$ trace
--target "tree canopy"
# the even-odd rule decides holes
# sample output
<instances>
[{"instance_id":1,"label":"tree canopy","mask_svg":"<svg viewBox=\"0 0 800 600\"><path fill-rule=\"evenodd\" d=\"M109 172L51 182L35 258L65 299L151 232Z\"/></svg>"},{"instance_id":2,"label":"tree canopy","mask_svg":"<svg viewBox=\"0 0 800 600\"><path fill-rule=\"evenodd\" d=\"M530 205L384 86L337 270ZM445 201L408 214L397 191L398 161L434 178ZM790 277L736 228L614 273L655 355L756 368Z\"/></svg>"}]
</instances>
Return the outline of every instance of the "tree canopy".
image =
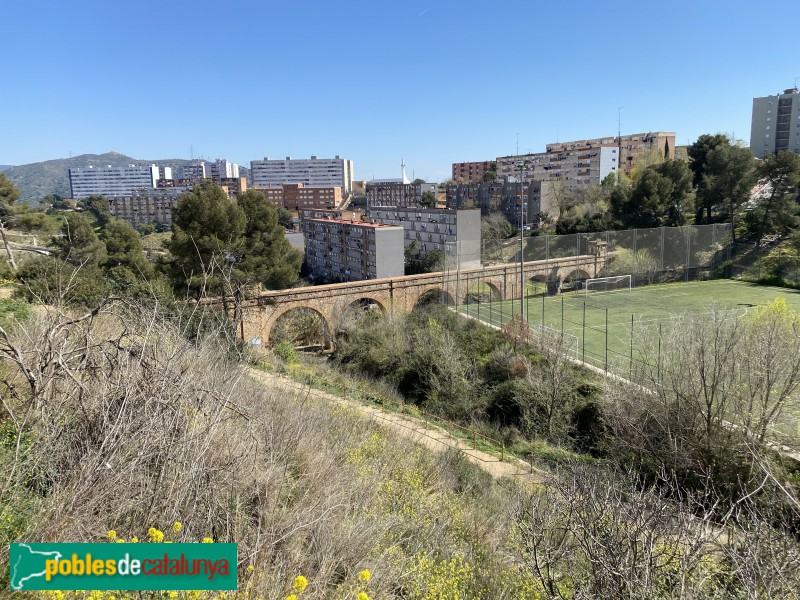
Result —
<instances>
[{"instance_id":1,"label":"tree canopy","mask_svg":"<svg viewBox=\"0 0 800 600\"><path fill-rule=\"evenodd\" d=\"M165 245L173 257L168 269L174 285L187 288L198 296L205 292L221 295L225 303L227 297L234 297L234 325L240 317L240 306L248 288L258 283L270 289L290 287L297 280L302 260L301 254L289 244L279 223L276 208L254 189L240 194L236 202L230 201L222 189L210 182L203 182L192 191L183 195L173 213L173 238Z\"/></svg>"}]
</instances>

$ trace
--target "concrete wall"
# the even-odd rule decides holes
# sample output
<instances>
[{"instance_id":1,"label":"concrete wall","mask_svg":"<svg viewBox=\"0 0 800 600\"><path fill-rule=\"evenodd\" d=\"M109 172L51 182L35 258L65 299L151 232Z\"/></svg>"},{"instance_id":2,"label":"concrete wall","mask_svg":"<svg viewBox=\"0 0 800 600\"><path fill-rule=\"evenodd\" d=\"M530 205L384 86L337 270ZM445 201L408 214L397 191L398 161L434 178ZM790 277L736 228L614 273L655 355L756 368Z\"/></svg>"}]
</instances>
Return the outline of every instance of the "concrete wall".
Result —
<instances>
[{"instance_id":1,"label":"concrete wall","mask_svg":"<svg viewBox=\"0 0 800 600\"><path fill-rule=\"evenodd\" d=\"M404 231L402 227L387 227L375 229L376 252L375 256L376 264L376 277L380 278L400 276L404 274Z\"/></svg>"}]
</instances>

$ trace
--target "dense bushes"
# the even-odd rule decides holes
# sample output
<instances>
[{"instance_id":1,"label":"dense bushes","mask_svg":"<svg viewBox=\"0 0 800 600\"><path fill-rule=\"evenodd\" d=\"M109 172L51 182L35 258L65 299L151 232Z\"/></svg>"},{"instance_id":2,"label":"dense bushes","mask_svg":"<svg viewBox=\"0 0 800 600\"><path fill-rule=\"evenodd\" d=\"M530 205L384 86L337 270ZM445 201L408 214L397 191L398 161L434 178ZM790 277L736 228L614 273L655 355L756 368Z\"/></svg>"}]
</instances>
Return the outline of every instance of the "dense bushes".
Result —
<instances>
[{"instance_id":1,"label":"dense bushes","mask_svg":"<svg viewBox=\"0 0 800 600\"><path fill-rule=\"evenodd\" d=\"M404 397L432 413L464 423L488 420L499 428L511 428L530 438L537 437L570 445L574 434L582 436L582 448L589 449L596 447L595 441L585 438L599 433L596 424L587 424L586 407L594 393L588 393L577 370L559 353L544 347L537 353L527 346L514 347L504 334L471 320L466 320L437 304L416 310L408 316L382 315L373 311L357 313L343 326L334 360L345 368L391 382Z\"/></svg>"}]
</instances>

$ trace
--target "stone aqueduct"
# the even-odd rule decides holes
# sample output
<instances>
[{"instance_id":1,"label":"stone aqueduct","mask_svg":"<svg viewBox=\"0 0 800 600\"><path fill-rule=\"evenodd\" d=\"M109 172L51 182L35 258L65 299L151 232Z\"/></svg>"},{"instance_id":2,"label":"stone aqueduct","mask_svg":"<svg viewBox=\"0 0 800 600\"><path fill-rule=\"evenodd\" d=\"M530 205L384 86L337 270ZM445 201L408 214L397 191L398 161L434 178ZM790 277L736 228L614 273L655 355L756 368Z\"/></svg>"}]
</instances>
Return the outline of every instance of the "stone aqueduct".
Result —
<instances>
[{"instance_id":1,"label":"stone aqueduct","mask_svg":"<svg viewBox=\"0 0 800 600\"><path fill-rule=\"evenodd\" d=\"M368 280L266 292L245 302L240 334L244 340L259 339L268 345L272 328L283 314L298 308L311 309L320 315L325 325L327 342L336 330L345 312L355 303L366 302L377 304L383 311L410 312L424 295L438 292L443 300L451 305L463 305L470 291L480 284L488 286L493 300L508 300L518 296L520 264L503 264L447 273L435 273ZM595 277L606 264L605 246L601 244L590 249L591 254L524 263L524 276L526 281L532 280L546 282L551 293L557 293L561 282L570 277L576 276L581 279Z\"/></svg>"}]
</instances>

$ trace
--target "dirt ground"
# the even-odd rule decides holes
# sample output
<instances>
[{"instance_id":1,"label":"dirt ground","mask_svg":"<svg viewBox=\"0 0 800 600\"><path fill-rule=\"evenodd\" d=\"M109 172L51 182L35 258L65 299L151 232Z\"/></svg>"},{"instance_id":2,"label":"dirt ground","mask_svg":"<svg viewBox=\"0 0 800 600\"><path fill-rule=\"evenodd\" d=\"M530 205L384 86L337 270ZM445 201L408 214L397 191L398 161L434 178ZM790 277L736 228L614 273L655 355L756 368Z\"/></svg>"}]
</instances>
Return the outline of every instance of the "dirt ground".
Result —
<instances>
[{"instance_id":1,"label":"dirt ground","mask_svg":"<svg viewBox=\"0 0 800 600\"><path fill-rule=\"evenodd\" d=\"M283 376L254 369L248 369L251 377L265 384L295 393L309 394L314 397L349 407L378 422L396 434L426 447L435 452L442 452L449 448L457 448L472 462L496 478L507 477L523 477L531 481L540 482L544 479L544 473L534 468L527 462L507 455L503 461L497 456L475 449L466 442L456 438L443 429L410 416L387 412L380 407L367 405L306 386Z\"/></svg>"}]
</instances>

